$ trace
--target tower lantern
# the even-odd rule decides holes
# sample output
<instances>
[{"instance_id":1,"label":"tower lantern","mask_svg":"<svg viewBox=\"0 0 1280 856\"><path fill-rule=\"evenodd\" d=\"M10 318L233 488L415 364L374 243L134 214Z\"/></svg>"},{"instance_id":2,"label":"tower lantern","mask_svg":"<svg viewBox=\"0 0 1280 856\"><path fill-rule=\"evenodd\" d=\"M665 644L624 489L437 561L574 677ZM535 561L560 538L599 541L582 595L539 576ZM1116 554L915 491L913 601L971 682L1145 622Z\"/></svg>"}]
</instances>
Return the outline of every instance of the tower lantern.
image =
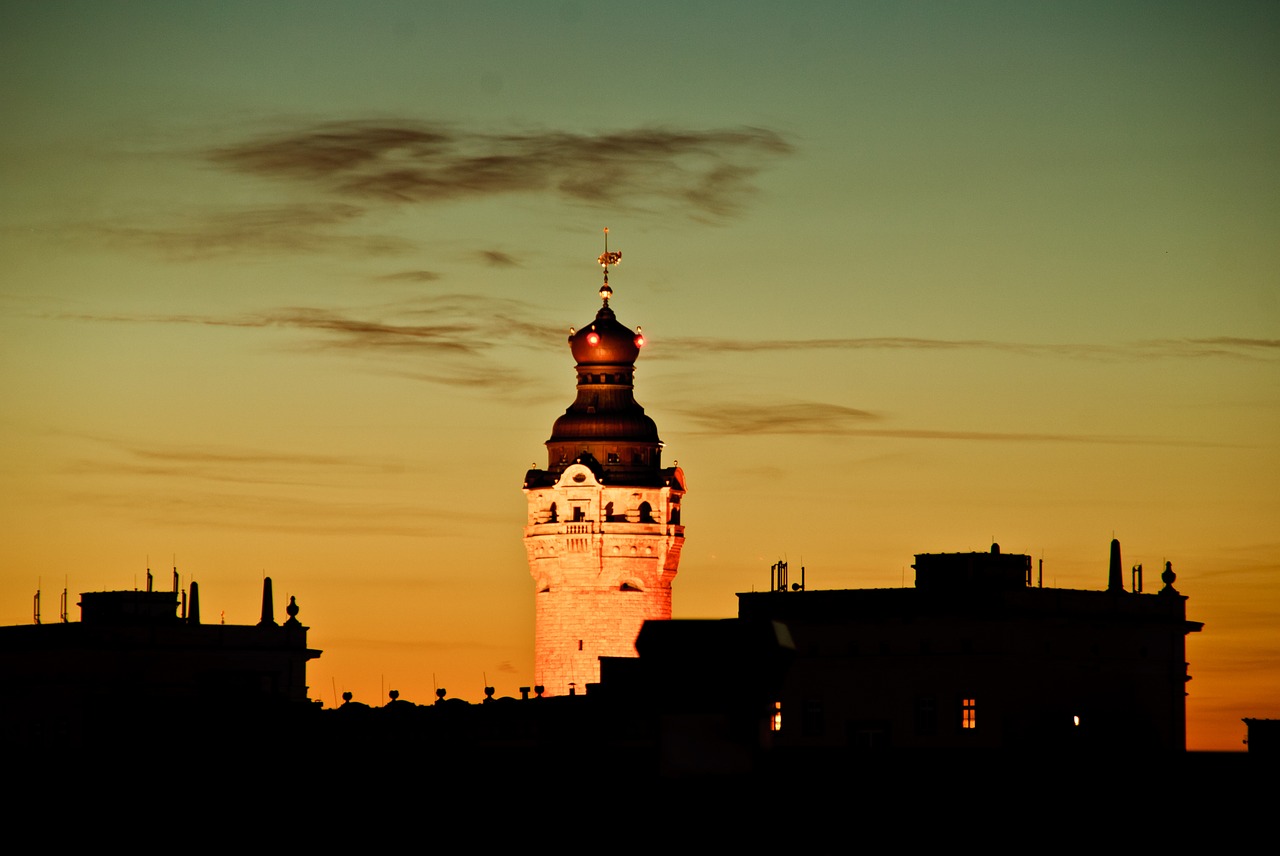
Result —
<instances>
[{"instance_id":1,"label":"tower lantern","mask_svg":"<svg viewBox=\"0 0 1280 856\"><path fill-rule=\"evenodd\" d=\"M634 399L632 377L645 337L620 323L610 305L609 267L619 264L621 253L608 251L606 228L605 251L599 258L605 277L599 293L603 302L592 322L569 333L568 342L576 363L577 396L551 429L547 469L529 469L523 485L529 507L524 539L535 590L535 682L546 687L546 695L561 695L599 681L599 656L636 656L634 643L644 620L671 618L671 586L678 569L684 534L679 508L686 488L680 467L661 467L662 445L654 422Z\"/></svg>"}]
</instances>

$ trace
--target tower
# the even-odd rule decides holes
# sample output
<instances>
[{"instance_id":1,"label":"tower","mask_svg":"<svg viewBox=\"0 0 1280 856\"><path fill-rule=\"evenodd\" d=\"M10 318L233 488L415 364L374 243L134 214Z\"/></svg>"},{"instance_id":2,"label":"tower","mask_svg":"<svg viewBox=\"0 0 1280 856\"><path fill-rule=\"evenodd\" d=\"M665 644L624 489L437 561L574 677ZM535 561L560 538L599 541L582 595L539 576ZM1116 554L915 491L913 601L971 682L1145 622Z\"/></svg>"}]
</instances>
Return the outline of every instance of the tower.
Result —
<instances>
[{"instance_id":1,"label":"tower","mask_svg":"<svg viewBox=\"0 0 1280 856\"><path fill-rule=\"evenodd\" d=\"M593 321L578 331L571 328L568 342L577 366L577 398L555 422L548 442L548 469L529 469L523 487L529 505L524 541L535 588L535 678L548 695L561 695L598 681L600 656L636 657L634 643L644 620L671 618L671 586L678 567L684 535L679 508L686 488L680 467L661 467L661 445L655 424L633 397L635 362L645 341L638 327L634 332L618 322L610 304L609 267L618 263L622 253L607 251L607 228L605 251L599 258L605 278L599 293L603 303Z\"/></svg>"}]
</instances>

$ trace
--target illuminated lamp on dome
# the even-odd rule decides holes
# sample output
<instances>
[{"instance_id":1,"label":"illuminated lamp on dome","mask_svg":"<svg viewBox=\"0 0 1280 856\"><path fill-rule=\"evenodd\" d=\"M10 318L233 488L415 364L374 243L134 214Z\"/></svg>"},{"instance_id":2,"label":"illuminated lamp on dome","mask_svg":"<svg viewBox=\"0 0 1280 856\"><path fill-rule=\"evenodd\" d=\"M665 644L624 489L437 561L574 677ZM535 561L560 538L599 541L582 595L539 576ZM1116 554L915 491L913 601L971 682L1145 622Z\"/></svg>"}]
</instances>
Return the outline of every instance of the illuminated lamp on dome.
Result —
<instances>
[{"instance_id":1,"label":"illuminated lamp on dome","mask_svg":"<svg viewBox=\"0 0 1280 856\"><path fill-rule=\"evenodd\" d=\"M638 326L636 330L636 335L634 341L637 348L643 347L645 343L645 339L642 333L642 328Z\"/></svg>"},{"instance_id":2,"label":"illuminated lamp on dome","mask_svg":"<svg viewBox=\"0 0 1280 856\"><path fill-rule=\"evenodd\" d=\"M599 344L600 338L596 332L592 331L587 336L587 342L591 345L595 345Z\"/></svg>"}]
</instances>

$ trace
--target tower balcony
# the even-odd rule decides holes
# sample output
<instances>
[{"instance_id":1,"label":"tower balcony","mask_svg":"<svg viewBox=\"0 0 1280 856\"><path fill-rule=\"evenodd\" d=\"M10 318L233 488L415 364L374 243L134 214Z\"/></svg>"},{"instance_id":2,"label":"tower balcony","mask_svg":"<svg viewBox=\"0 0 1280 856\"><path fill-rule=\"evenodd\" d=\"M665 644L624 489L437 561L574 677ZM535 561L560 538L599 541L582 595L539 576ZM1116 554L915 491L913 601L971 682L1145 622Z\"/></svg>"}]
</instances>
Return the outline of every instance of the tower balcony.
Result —
<instances>
[{"instance_id":1,"label":"tower balcony","mask_svg":"<svg viewBox=\"0 0 1280 856\"><path fill-rule=\"evenodd\" d=\"M526 526L525 537L568 535L578 536L589 535L600 535L661 536L679 538L684 538L684 525L654 522L601 522L588 520L584 521L536 523Z\"/></svg>"}]
</instances>

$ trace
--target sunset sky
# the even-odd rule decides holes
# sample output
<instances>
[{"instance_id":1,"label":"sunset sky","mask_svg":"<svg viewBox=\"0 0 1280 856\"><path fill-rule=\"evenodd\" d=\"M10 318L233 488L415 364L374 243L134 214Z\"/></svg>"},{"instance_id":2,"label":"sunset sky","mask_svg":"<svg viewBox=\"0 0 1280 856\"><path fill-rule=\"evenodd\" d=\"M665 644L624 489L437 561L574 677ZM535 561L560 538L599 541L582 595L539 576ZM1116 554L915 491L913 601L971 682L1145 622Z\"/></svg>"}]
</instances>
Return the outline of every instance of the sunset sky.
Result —
<instances>
[{"instance_id":1,"label":"sunset sky","mask_svg":"<svg viewBox=\"0 0 1280 856\"><path fill-rule=\"evenodd\" d=\"M1188 747L1242 750L1243 717L1280 717L1280 4L1264 3L833 3L0 2L0 624L28 623L37 586L54 621L60 593L141 587L148 562L166 587L174 556L184 581L199 580L204 621L256 622L262 575L274 578L278 614L292 593L322 657L308 671L313 697L430 701L435 685L477 701L487 680L504 696L532 682L533 592L522 544L524 470L545 464L550 425L573 399L574 369L564 336L596 312L602 227L625 258L611 278L619 321L645 329L635 391L688 480L687 541L673 599L676 618L733 616L736 592L767 587L771 562L804 563L810 588L910 586L914 553L989 549L1043 557L1046 586L1103 589L1112 534L1155 592L1166 559L1204 632L1189 637Z\"/></svg>"}]
</instances>

